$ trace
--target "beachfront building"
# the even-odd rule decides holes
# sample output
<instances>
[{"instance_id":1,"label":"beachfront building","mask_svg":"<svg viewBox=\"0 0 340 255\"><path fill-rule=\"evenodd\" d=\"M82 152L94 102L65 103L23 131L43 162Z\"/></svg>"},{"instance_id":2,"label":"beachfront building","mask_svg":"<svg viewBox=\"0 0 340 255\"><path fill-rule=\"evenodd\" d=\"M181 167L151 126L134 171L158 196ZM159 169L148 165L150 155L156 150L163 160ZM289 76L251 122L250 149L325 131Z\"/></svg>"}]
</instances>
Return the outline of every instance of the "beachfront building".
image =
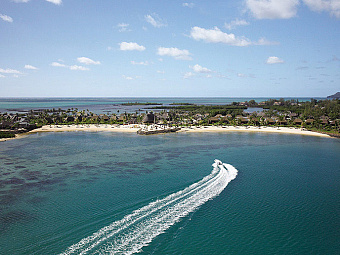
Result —
<instances>
[{"instance_id":1,"label":"beachfront building","mask_svg":"<svg viewBox=\"0 0 340 255\"><path fill-rule=\"evenodd\" d=\"M145 123L155 123L155 115L151 112L149 113L147 113L143 118L142 122Z\"/></svg>"}]
</instances>

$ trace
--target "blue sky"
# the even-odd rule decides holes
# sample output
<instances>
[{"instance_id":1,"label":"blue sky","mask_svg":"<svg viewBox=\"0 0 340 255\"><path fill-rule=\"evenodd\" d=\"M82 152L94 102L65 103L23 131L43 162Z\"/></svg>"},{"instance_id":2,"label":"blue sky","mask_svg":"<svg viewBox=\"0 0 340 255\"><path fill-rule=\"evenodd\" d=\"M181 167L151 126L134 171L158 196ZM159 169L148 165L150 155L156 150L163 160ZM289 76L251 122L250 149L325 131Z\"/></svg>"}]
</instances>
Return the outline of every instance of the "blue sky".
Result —
<instances>
[{"instance_id":1,"label":"blue sky","mask_svg":"<svg viewBox=\"0 0 340 255\"><path fill-rule=\"evenodd\" d=\"M191 97L325 97L340 90L340 0L233 0L209 1L103 0L0 0L0 97L125 97L129 96L142 97L166 96Z\"/></svg>"}]
</instances>

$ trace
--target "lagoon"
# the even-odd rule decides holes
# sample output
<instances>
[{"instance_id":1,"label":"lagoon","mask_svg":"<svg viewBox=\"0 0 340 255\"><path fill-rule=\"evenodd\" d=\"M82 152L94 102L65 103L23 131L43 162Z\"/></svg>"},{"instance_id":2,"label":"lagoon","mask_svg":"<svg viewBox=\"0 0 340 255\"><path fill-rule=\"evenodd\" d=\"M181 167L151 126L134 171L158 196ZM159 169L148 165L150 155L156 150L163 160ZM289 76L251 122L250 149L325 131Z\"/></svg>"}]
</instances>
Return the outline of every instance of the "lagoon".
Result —
<instances>
[{"instance_id":1,"label":"lagoon","mask_svg":"<svg viewBox=\"0 0 340 255\"><path fill-rule=\"evenodd\" d=\"M133 133L91 132L63 132L59 133L36 133L23 138L0 143L0 160L2 167L0 179L0 238L1 254L58 254L104 227L129 215L135 210L183 189L209 175L215 158L232 165L238 170L238 176L215 198L206 202L143 247L142 254L274 254L336 254L339 247L340 210L339 206L340 178L339 166L340 144L338 139L282 134L248 133L181 133L152 136L139 136ZM100 251L108 243L100 243L90 254Z\"/></svg>"}]
</instances>

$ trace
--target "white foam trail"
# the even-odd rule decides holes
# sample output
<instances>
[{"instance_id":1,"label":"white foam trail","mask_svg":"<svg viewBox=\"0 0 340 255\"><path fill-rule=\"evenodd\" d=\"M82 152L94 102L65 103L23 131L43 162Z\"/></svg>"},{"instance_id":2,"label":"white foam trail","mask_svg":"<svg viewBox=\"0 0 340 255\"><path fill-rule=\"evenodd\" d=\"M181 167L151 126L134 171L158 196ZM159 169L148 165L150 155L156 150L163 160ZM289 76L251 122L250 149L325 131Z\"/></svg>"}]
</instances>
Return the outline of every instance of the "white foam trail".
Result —
<instances>
[{"instance_id":1,"label":"white foam trail","mask_svg":"<svg viewBox=\"0 0 340 255\"><path fill-rule=\"evenodd\" d=\"M236 178L238 172L231 164L223 164L220 160L215 160L212 172L201 180L180 191L172 194L162 199L154 201L124 217L123 219L116 221L68 248L62 255L95 253L106 254L130 254L138 252L149 243L157 236L165 231L171 226L209 200L220 194L230 181Z\"/></svg>"}]
</instances>

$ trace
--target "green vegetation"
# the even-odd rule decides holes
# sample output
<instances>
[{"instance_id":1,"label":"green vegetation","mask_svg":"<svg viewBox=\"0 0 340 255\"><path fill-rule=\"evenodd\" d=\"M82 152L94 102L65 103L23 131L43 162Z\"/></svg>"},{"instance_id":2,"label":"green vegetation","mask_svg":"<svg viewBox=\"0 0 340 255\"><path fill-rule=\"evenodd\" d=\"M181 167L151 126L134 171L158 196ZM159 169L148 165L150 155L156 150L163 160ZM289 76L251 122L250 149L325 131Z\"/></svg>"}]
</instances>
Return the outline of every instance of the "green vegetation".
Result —
<instances>
[{"instance_id":1,"label":"green vegetation","mask_svg":"<svg viewBox=\"0 0 340 255\"><path fill-rule=\"evenodd\" d=\"M198 105L186 103L165 106L160 104L151 108L157 113L143 113L139 110L134 113L119 113L119 109L116 114L102 114L98 115L93 113L88 110L80 110L72 108L67 110L55 109L32 110L25 114L21 113L11 114L0 114L0 130L4 131L9 130L13 132L25 132L41 126L55 124L60 125L83 124L129 124L154 123L177 126L226 125L263 126L285 126L289 127L302 128L335 136L340 136L340 99L326 100L319 100L312 99L306 102L300 102L297 100L273 99L258 103L254 100L243 102L234 102L228 105ZM263 108L263 111L259 112L248 113L243 111L249 107ZM157 103L139 103L128 103L131 105L146 104L154 105Z\"/></svg>"},{"instance_id":2,"label":"green vegetation","mask_svg":"<svg viewBox=\"0 0 340 255\"><path fill-rule=\"evenodd\" d=\"M15 136L16 135L10 132L4 131L0 131L0 138L14 138Z\"/></svg>"}]
</instances>

